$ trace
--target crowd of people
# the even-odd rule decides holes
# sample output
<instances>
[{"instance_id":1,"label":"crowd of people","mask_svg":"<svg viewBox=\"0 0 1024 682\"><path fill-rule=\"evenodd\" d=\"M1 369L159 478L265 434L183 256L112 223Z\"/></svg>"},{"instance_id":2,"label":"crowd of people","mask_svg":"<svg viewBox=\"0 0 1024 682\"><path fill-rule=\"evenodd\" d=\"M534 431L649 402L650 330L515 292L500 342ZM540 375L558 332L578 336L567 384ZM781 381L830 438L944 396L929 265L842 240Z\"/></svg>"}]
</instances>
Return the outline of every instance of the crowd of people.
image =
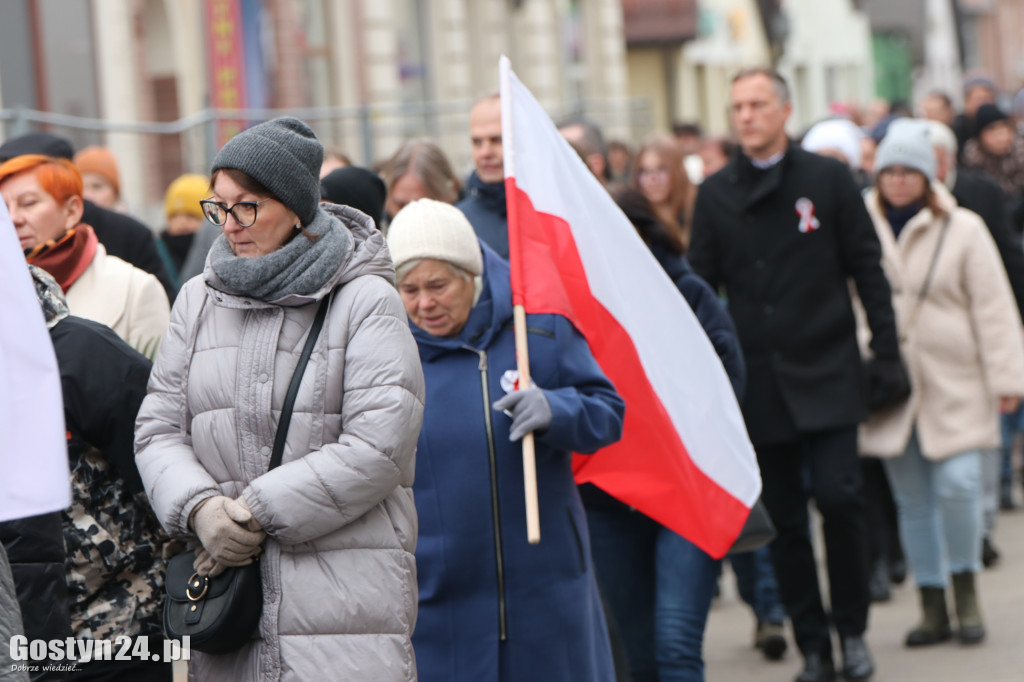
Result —
<instances>
[{"instance_id":1,"label":"crowd of people","mask_svg":"<svg viewBox=\"0 0 1024 682\"><path fill-rule=\"evenodd\" d=\"M125 212L115 157L102 146L75 151L64 138L38 131L0 144L0 187L53 341L63 393L73 505L63 512L0 523L0 588L9 562L21 631L32 641L147 636L159 650L166 563L183 551L195 551L194 573L213 580L230 569L258 564L264 602L258 628L240 649L191 655L190 676L198 680L341 679L703 681L703 633L718 587L723 561L591 484L575 485L571 456L596 452L620 439L627 406L569 320L557 314L527 314L531 382L519 386L511 290L500 97L478 99L468 116L474 170L462 179L435 141L411 139L371 170L322 145L308 124L287 116L255 125L224 144L206 175L181 175L166 189L164 227L155 233ZM976 575L997 560L996 513L1017 505L1014 438L1024 427L1024 96L1006 114L996 85L981 76L965 80L960 114L948 93L930 92L914 111L893 103L861 113L844 106L794 139L786 132L793 106L787 81L770 68L737 73L730 90L731 137L706 137L696 124L681 124L638 145L606 139L588 119L564 120L558 129L611 196L695 314L727 371L760 465L765 505L778 534L768 547L727 557L754 622L753 644L769 661L783 658L792 640L804 662L796 682L870 679L876 666L865 639L869 609L911 574L920 595L920 622L909 626L904 645L919 648L952 639L974 646L987 637ZM169 661L90 661L71 680L171 680ZM528 545L520 440L535 433L542 544ZM815 556L824 554L831 598L823 600ZM811 502L823 521L824 546L815 548ZM67 672L39 671L31 679L63 679Z\"/></svg>"}]
</instances>

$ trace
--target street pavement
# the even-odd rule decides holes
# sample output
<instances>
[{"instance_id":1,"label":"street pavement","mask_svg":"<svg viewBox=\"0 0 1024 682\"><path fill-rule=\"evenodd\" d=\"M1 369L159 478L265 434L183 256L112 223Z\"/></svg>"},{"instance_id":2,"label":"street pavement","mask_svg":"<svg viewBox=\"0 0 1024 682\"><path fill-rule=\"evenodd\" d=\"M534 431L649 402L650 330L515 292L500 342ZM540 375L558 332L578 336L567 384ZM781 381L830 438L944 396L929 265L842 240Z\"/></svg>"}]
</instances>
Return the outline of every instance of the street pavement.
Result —
<instances>
[{"instance_id":1,"label":"street pavement","mask_svg":"<svg viewBox=\"0 0 1024 682\"><path fill-rule=\"evenodd\" d=\"M921 649L907 649L902 644L905 633L918 621L917 595L911 575L902 586L894 586L892 602L872 606L867 640L875 658L877 672L872 682L1024 682L1024 509L1000 513L994 539L1003 556L998 565L983 572L978 581L988 636L984 644L966 648L954 642ZM714 603L709 619L705 642L706 682L790 682L801 670L801 660L788 633L790 648L783 660L769 663L752 646L754 620L751 611L738 599L732 574L726 569L721 582L722 594ZM185 665L178 663L175 669L175 682L185 682Z\"/></svg>"},{"instance_id":2,"label":"street pavement","mask_svg":"<svg viewBox=\"0 0 1024 682\"><path fill-rule=\"evenodd\" d=\"M906 631L916 624L919 615L917 592L911 575L902 586L894 586L892 601L872 606L866 638L877 664L873 682L1024 682L1024 510L999 513L994 538L1003 556L998 565L984 571L979 578L979 589L988 636L981 645L966 648L955 641L932 647L907 649L902 644ZM722 596L715 601L709 619L705 642L706 682L791 682L802 668L802 661L788 632L790 648L782 661L768 663L752 645L754 619L752 613L738 597L733 576L727 570L722 579ZM822 576L823 590L827 584Z\"/></svg>"}]
</instances>

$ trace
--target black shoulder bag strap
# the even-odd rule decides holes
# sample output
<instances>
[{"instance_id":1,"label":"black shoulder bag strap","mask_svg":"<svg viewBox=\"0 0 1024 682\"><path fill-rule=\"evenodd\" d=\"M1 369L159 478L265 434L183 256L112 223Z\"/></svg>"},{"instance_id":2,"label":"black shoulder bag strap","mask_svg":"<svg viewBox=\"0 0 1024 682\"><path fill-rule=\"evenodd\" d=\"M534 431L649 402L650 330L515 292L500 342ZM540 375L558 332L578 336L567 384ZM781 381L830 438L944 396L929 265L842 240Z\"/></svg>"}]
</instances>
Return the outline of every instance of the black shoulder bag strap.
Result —
<instances>
[{"instance_id":1,"label":"black shoulder bag strap","mask_svg":"<svg viewBox=\"0 0 1024 682\"><path fill-rule=\"evenodd\" d=\"M283 452L289 428L294 405L304 372L323 326L332 295L328 294L320 303L295 370L283 405L268 471L280 465L283 457Z\"/></svg>"}]
</instances>

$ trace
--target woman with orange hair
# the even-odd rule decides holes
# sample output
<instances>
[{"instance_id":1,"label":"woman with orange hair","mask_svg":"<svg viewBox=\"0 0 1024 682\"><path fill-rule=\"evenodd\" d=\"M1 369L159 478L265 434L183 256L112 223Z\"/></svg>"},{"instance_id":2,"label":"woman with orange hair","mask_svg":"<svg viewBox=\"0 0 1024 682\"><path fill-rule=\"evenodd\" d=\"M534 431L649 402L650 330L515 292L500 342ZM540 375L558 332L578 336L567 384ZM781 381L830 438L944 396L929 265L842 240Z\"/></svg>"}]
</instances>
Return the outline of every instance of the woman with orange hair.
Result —
<instances>
[{"instance_id":1,"label":"woman with orange hair","mask_svg":"<svg viewBox=\"0 0 1024 682\"><path fill-rule=\"evenodd\" d=\"M89 225L81 222L83 207L83 183L81 175L70 161L41 155L22 155L0 165L0 194L6 204L28 262L47 271L57 280L65 294L71 313L109 326L123 339L146 355L152 357L169 321L169 304L163 289L155 277L107 253Z\"/></svg>"},{"instance_id":2,"label":"woman with orange hair","mask_svg":"<svg viewBox=\"0 0 1024 682\"><path fill-rule=\"evenodd\" d=\"M695 195L695 189L689 180L683 164L683 155L674 139L666 135L658 135L650 138L642 145L635 157L632 175L632 187L639 190L652 205L659 220L670 227L687 249L689 245L690 225Z\"/></svg>"}]
</instances>

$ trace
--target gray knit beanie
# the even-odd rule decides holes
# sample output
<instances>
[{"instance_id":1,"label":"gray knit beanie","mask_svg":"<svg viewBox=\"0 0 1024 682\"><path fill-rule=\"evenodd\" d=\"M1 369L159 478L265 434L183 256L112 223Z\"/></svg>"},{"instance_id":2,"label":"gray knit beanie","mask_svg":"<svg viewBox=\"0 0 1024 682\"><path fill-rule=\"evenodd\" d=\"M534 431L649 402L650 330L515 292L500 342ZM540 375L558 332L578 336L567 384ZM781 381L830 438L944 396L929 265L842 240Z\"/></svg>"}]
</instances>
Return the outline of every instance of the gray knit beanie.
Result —
<instances>
[{"instance_id":1,"label":"gray knit beanie","mask_svg":"<svg viewBox=\"0 0 1024 682\"><path fill-rule=\"evenodd\" d=\"M304 227L312 222L318 210L320 199L320 187L319 174L323 159L323 147L309 126L297 118L281 117L254 126L238 134L226 143L216 155L211 170L211 174L220 169L236 169L242 171L270 190L273 196L296 214Z\"/></svg>"},{"instance_id":2,"label":"gray knit beanie","mask_svg":"<svg viewBox=\"0 0 1024 682\"><path fill-rule=\"evenodd\" d=\"M914 119L896 119L890 126L876 153L875 168L880 172L889 167L898 165L917 170L926 176L929 181L934 181L936 172L936 159L927 122Z\"/></svg>"}]
</instances>

